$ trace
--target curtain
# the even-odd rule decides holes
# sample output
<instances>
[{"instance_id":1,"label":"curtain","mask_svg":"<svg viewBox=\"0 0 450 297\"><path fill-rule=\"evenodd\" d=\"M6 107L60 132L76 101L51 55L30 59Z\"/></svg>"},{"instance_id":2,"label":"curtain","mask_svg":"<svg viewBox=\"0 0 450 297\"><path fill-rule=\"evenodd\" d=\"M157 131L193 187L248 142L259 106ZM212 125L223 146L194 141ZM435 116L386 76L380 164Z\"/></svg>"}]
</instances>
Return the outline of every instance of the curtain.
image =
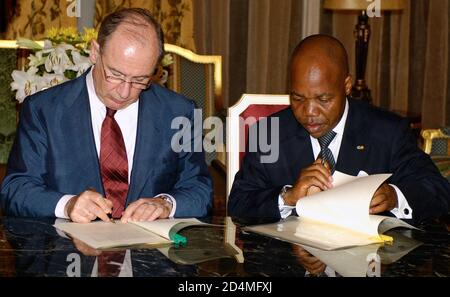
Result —
<instances>
[{"instance_id":1,"label":"curtain","mask_svg":"<svg viewBox=\"0 0 450 297\"><path fill-rule=\"evenodd\" d=\"M224 107L230 106L237 102L243 93L285 93L287 89L287 75L289 55L293 48L302 38L302 14L304 2L309 0L245 0L223 0L219 1L199 0L193 0L194 8L194 38L198 52L205 54L217 54L222 55L224 63L223 68L223 89Z\"/></svg>"},{"instance_id":2,"label":"curtain","mask_svg":"<svg viewBox=\"0 0 450 297\"><path fill-rule=\"evenodd\" d=\"M192 0L104 0L102 1L96 1L96 14L94 24L97 29L98 29L100 23L106 15L116 10L123 8L136 7L145 8L152 12L154 16L160 23L164 32L165 38L165 42L175 44L191 50L195 52L195 45L192 34L193 30Z\"/></svg>"},{"instance_id":3,"label":"curtain","mask_svg":"<svg viewBox=\"0 0 450 297\"><path fill-rule=\"evenodd\" d=\"M230 91L230 80L237 82L234 86L236 90L245 86L246 81L242 71L236 73L230 74L230 64L241 64L246 51L244 48L239 52L236 47L230 48L231 44L238 44L246 39L246 31L241 29L237 30L231 30L230 22L237 23L239 27L247 27L246 18L240 18L245 12L246 6L245 1L223 0L219 1L197 0L193 0L193 17L194 21L193 32L193 37L198 54L213 55L222 55L222 100L226 109ZM240 10L240 14L230 13Z\"/></svg>"},{"instance_id":4,"label":"curtain","mask_svg":"<svg viewBox=\"0 0 450 297\"><path fill-rule=\"evenodd\" d=\"M382 12L382 17L369 19L372 32L370 39L366 73L365 77L372 94L373 104L387 109L416 114L422 116L422 128L428 128L446 126L450 125L450 69L449 65L450 47L449 19L450 15L450 0L410 0L402 12ZM194 14L194 38L198 52L206 54L219 54L223 56L224 66L223 93L226 106L230 106L236 102L243 93L286 93L288 84L288 60L293 47L304 37L302 32L315 33L307 29L316 27L316 18L304 19L311 15L307 10L317 0L223 0L219 1L193 0ZM345 12L327 11L320 8L320 33L330 34L342 41L348 52L351 73L355 73L355 56L353 30L357 20L358 12Z\"/></svg>"},{"instance_id":5,"label":"curtain","mask_svg":"<svg viewBox=\"0 0 450 297\"><path fill-rule=\"evenodd\" d=\"M16 0L15 13L10 22L4 35L4 39L15 39L21 37L38 40L44 38L46 30L52 27L76 27L77 22L75 17L69 17L66 12L70 2L62 0Z\"/></svg>"},{"instance_id":6,"label":"curtain","mask_svg":"<svg viewBox=\"0 0 450 297\"><path fill-rule=\"evenodd\" d=\"M95 4L95 15L94 26L98 29L100 23L106 15L118 9L132 7L139 7L149 9L161 24L165 35L165 42L176 44L195 51L195 44L193 38L193 25L192 0L97 0ZM1 34L4 39L15 39L22 37L38 40L45 38L45 31L52 27L77 27L77 18L68 16L67 9L71 4L71 1L63 0L16 0L15 14L7 29L6 33Z\"/></svg>"}]
</instances>

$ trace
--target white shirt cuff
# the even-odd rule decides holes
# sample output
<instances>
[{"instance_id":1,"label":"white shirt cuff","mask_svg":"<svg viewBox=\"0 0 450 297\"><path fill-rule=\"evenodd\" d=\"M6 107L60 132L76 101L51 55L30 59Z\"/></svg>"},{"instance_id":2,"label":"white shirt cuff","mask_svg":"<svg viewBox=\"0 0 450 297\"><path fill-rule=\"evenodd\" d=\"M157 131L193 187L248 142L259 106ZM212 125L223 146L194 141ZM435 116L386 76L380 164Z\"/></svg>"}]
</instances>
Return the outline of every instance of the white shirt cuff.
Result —
<instances>
[{"instance_id":1,"label":"white shirt cuff","mask_svg":"<svg viewBox=\"0 0 450 297\"><path fill-rule=\"evenodd\" d=\"M285 204L280 194L278 197L278 206L280 213L281 218L284 219L291 215L292 211L295 207L296 206L285 205ZM292 186L290 185L285 185L285 187L292 188Z\"/></svg>"},{"instance_id":2,"label":"white shirt cuff","mask_svg":"<svg viewBox=\"0 0 450 297\"><path fill-rule=\"evenodd\" d=\"M56 206L55 211L55 216L58 218L69 219L69 217L65 212L65 207L69 200L76 195L65 195L61 197Z\"/></svg>"},{"instance_id":3,"label":"white shirt cuff","mask_svg":"<svg viewBox=\"0 0 450 297\"><path fill-rule=\"evenodd\" d=\"M402 219L412 219L412 209L409 205L405 197L398 187L394 185L390 184L388 185L392 186L395 190L397 195L398 201L398 207L391 210L391 213L395 215L397 218Z\"/></svg>"},{"instance_id":4,"label":"white shirt cuff","mask_svg":"<svg viewBox=\"0 0 450 297\"><path fill-rule=\"evenodd\" d=\"M176 201L174 197L170 195L165 193L163 193L156 195L155 198L158 197L164 196L169 198L170 199L172 203L172 207L171 211L169 215L169 218L173 218L176 210Z\"/></svg>"}]
</instances>

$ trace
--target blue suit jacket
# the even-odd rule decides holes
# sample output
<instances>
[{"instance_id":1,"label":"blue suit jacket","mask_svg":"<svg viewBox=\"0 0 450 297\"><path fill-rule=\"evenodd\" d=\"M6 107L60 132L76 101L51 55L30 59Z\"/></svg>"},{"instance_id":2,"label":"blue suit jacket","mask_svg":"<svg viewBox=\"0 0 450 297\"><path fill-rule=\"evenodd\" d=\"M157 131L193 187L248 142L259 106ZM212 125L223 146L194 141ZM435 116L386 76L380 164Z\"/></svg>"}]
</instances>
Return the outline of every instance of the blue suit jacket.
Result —
<instances>
[{"instance_id":1,"label":"blue suit jacket","mask_svg":"<svg viewBox=\"0 0 450 297\"><path fill-rule=\"evenodd\" d=\"M78 194L90 187L104 194L99 167L99 162L92 130L89 101L85 75L29 97L23 103L17 135L8 162L8 170L1 189L2 205L8 215L39 217L53 217L57 202L64 194ZM180 131L171 129L171 123L174 118L179 116L188 118L192 126L190 142L194 144L193 122L194 102L155 84L140 94L136 145L127 200L128 204L140 198L151 197L161 193L167 193L173 196L177 203L175 217L206 216L211 207L212 197L212 184L205 161L203 152L174 152L171 148L172 135Z\"/></svg>"},{"instance_id":2,"label":"blue suit jacket","mask_svg":"<svg viewBox=\"0 0 450 297\"><path fill-rule=\"evenodd\" d=\"M388 173L393 173L388 182L397 186L405 196L413 211L413 218L415 222L448 213L450 203L450 184L439 172L428 156L417 147L416 140L409 128L407 120L362 102L349 100L349 110L339 154L336 166L336 170L355 176L362 170L369 174ZM282 187L287 184L294 184L301 170L315 162L309 134L294 117L292 110L289 108L272 115L279 118L279 157L278 162L261 164L260 160L261 152L251 153L246 153L241 169L236 175L229 199L228 206L229 215L245 217L280 217L278 206L278 197ZM271 132L270 117L267 118L268 132ZM362 151L357 146L365 146Z\"/></svg>"}]
</instances>

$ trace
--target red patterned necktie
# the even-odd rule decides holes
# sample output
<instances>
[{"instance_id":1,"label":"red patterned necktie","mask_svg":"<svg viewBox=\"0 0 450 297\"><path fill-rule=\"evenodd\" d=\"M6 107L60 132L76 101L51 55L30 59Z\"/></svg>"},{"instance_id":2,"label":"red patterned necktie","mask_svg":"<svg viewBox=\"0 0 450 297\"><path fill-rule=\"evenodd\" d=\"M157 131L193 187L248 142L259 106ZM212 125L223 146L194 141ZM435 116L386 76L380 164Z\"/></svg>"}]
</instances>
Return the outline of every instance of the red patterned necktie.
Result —
<instances>
[{"instance_id":1,"label":"red patterned necktie","mask_svg":"<svg viewBox=\"0 0 450 297\"><path fill-rule=\"evenodd\" d=\"M100 161L100 167L105 194L107 199L111 200L113 203L113 210L112 214L113 218L120 218L124 210L128 189L128 163L124 140L119 126L114 118L116 111L108 108L107 109L106 116L103 122L101 132Z\"/></svg>"},{"instance_id":2,"label":"red patterned necktie","mask_svg":"<svg viewBox=\"0 0 450 297\"><path fill-rule=\"evenodd\" d=\"M119 276L124 260L126 251L104 251L97 257L98 261L98 277L115 277Z\"/></svg>"}]
</instances>

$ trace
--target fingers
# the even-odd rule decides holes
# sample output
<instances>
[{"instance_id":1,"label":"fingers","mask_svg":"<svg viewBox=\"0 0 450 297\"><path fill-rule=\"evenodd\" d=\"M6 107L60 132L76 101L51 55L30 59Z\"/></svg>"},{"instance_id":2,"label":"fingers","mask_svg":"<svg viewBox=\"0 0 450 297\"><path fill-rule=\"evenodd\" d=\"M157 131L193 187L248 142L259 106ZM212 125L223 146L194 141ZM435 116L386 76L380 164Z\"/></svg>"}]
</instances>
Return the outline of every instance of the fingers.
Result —
<instances>
[{"instance_id":1,"label":"fingers","mask_svg":"<svg viewBox=\"0 0 450 297\"><path fill-rule=\"evenodd\" d=\"M110 220L107 214L112 212L112 201L106 199L100 195L96 195L93 199L94 204L91 204L88 209L90 213L91 213L102 220L102 221L109 222Z\"/></svg>"},{"instance_id":2,"label":"fingers","mask_svg":"<svg viewBox=\"0 0 450 297\"><path fill-rule=\"evenodd\" d=\"M329 162L326 162L322 163L322 159L318 158L310 167L315 166L314 169L321 171L324 176L328 177L331 182L332 182L330 167L328 163Z\"/></svg>"},{"instance_id":3,"label":"fingers","mask_svg":"<svg viewBox=\"0 0 450 297\"><path fill-rule=\"evenodd\" d=\"M122 217L121 221L125 223L131 221L151 221L155 220L159 218L167 218L170 213L170 210L162 199L156 198L144 198L130 204L125 211Z\"/></svg>"},{"instance_id":4,"label":"fingers","mask_svg":"<svg viewBox=\"0 0 450 297\"><path fill-rule=\"evenodd\" d=\"M321 161L322 160L318 159L310 166L301 171L300 177L309 178L311 178L311 181L315 183L314 185L324 190L331 188L333 187L332 183L333 179L332 177L327 163L321 165Z\"/></svg>"},{"instance_id":5,"label":"fingers","mask_svg":"<svg viewBox=\"0 0 450 297\"><path fill-rule=\"evenodd\" d=\"M386 211L387 205L386 203L380 203L382 204L373 205L373 206L371 205L369 210L369 214L375 214L380 213Z\"/></svg>"},{"instance_id":6,"label":"fingers","mask_svg":"<svg viewBox=\"0 0 450 297\"><path fill-rule=\"evenodd\" d=\"M308 196L321 192L321 189L315 186L310 186L312 187L308 188L306 196Z\"/></svg>"},{"instance_id":7,"label":"fingers","mask_svg":"<svg viewBox=\"0 0 450 297\"><path fill-rule=\"evenodd\" d=\"M319 275L325 271L326 267L326 265L325 264L320 262L319 265L313 267L307 270L313 275Z\"/></svg>"},{"instance_id":8,"label":"fingers","mask_svg":"<svg viewBox=\"0 0 450 297\"><path fill-rule=\"evenodd\" d=\"M375 214L380 213L385 211L389 211L396 207L397 207L397 195L393 187L386 183L383 183L377 190L374 195L370 203L369 214Z\"/></svg>"},{"instance_id":9,"label":"fingers","mask_svg":"<svg viewBox=\"0 0 450 297\"><path fill-rule=\"evenodd\" d=\"M146 202L142 199L140 199L130 204L125 210L121 218L121 222L126 223L131 220L131 218L135 211L141 204L142 204Z\"/></svg>"},{"instance_id":10,"label":"fingers","mask_svg":"<svg viewBox=\"0 0 450 297\"><path fill-rule=\"evenodd\" d=\"M318 159L310 166L302 170L292 190L295 195L296 200L302 197L304 197L315 192L323 191L329 189L333 188L332 182L333 180L329 170L326 166L328 165L321 164L321 160Z\"/></svg>"},{"instance_id":11,"label":"fingers","mask_svg":"<svg viewBox=\"0 0 450 297\"><path fill-rule=\"evenodd\" d=\"M326 269L326 265L317 258L304 249L298 246L293 246L294 253L296 254L301 265L308 271L313 275L317 275L321 273Z\"/></svg>"},{"instance_id":12,"label":"fingers","mask_svg":"<svg viewBox=\"0 0 450 297\"><path fill-rule=\"evenodd\" d=\"M104 221L109 221L107 214L111 212L112 208L112 202L105 199L102 195L98 193L93 190L88 190L81 193L81 194L70 199L67 205L67 212L70 219L75 222L82 223L88 223L94 220L98 217Z\"/></svg>"}]
</instances>

